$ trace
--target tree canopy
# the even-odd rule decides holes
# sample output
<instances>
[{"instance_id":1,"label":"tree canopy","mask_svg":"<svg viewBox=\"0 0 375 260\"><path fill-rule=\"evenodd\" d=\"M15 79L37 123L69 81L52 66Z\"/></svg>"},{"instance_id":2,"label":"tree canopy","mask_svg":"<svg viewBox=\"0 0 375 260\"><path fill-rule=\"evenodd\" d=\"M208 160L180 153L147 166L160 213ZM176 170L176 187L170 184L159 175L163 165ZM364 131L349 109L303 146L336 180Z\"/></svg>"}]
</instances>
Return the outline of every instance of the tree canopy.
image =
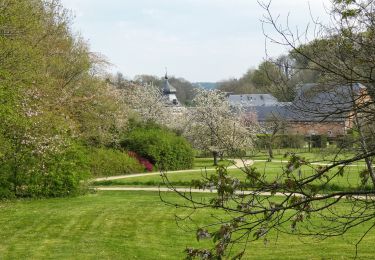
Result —
<instances>
[{"instance_id":1,"label":"tree canopy","mask_svg":"<svg viewBox=\"0 0 375 260\"><path fill-rule=\"evenodd\" d=\"M55 196L72 194L79 189L81 180L87 178L89 173L83 162L85 159L82 152L82 144L98 146L110 145L126 124L127 111L117 91L108 86L97 71L105 62L98 56L92 53L83 39L78 35L72 33L70 28L71 14L62 7L59 1L25 0L1 0L0 6L0 122L0 196Z\"/></svg>"}]
</instances>

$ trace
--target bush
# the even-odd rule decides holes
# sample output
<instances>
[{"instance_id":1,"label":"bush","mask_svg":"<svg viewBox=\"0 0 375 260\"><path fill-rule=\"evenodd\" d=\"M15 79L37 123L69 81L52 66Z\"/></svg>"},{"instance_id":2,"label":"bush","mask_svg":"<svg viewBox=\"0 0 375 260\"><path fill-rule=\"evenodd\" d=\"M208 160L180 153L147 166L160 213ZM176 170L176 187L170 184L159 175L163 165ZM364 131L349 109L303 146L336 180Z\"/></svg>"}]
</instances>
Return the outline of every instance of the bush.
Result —
<instances>
[{"instance_id":1,"label":"bush","mask_svg":"<svg viewBox=\"0 0 375 260\"><path fill-rule=\"evenodd\" d=\"M355 141L354 137L352 135L348 134L349 135L340 136L336 138L336 143L338 148L343 149L349 149L353 148Z\"/></svg>"},{"instance_id":2,"label":"bush","mask_svg":"<svg viewBox=\"0 0 375 260\"><path fill-rule=\"evenodd\" d=\"M123 147L138 154L152 162L158 169L165 170L176 170L192 168L194 156L193 151L189 143L182 137L177 135L173 132L163 128L160 128L154 125L147 125L145 126L139 126L132 129L123 140L121 143Z\"/></svg>"},{"instance_id":3,"label":"bush","mask_svg":"<svg viewBox=\"0 0 375 260\"><path fill-rule=\"evenodd\" d=\"M140 164L136 159L130 156L126 153L118 150L103 148L92 148L88 153L88 164L91 172L93 176L109 176L124 175L134 173L145 172L145 167Z\"/></svg>"},{"instance_id":4,"label":"bush","mask_svg":"<svg viewBox=\"0 0 375 260\"><path fill-rule=\"evenodd\" d=\"M306 141L311 143L311 147L314 148L326 148L327 146L328 139L326 135L313 135L309 137L306 137Z\"/></svg>"},{"instance_id":5,"label":"bush","mask_svg":"<svg viewBox=\"0 0 375 260\"><path fill-rule=\"evenodd\" d=\"M86 180L91 176L86 161L84 148L78 145L73 145L61 154L56 154L46 163L45 168L48 169L44 174L38 173L40 174L35 175L33 180L31 180L28 186L28 192L34 196L41 197L58 197L76 195L83 193L85 187L82 181Z\"/></svg>"},{"instance_id":6,"label":"bush","mask_svg":"<svg viewBox=\"0 0 375 260\"><path fill-rule=\"evenodd\" d=\"M275 144L277 147L278 148L301 148L305 145L304 136L300 135L279 135L276 137Z\"/></svg>"},{"instance_id":7,"label":"bush","mask_svg":"<svg viewBox=\"0 0 375 260\"><path fill-rule=\"evenodd\" d=\"M0 181L0 198L28 197L56 197L80 194L83 190L83 181L89 177L89 171L85 159L85 149L78 145L73 145L59 152L47 154L41 158L31 151L25 150L25 157L10 157L4 158L0 167L1 176Z\"/></svg>"},{"instance_id":8,"label":"bush","mask_svg":"<svg viewBox=\"0 0 375 260\"><path fill-rule=\"evenodd\" d=\"M143 165L146 170L150 172L154 170L154 167L150 161L145 158L142 157L137 154L137 153L130 151L129 153L128 151L128 155L133 158L137 159L138 162L142 165Z\"/></svg>"}]
</instances>

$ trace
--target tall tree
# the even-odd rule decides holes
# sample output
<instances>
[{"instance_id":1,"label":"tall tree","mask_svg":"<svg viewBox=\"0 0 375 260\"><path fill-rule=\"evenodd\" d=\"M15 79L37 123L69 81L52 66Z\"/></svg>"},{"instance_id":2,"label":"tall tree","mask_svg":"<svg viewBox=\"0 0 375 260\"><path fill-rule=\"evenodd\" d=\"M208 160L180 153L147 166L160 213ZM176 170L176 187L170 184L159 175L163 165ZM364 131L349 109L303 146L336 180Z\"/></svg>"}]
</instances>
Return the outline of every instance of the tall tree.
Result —
<instances>
[{"instance_id":1,"label":"tall tree","mask_svg":"<svg viewBox=\"0 0 375 260\"><path fill-rule=\"evenodd\" d=\"M188 122L184 134L193 144L197 148L212 152L214 160L214 165L217 165L219 153L226 152L233 155L236 154L241 150L251 149L253 143L255 124L245 125L246 121L241 112L240 108L234 108L230 106L226 98L225 94L217 90L197 90L196 96L193 101L194 106L188 112Z\"/></svg>"}]
</instances>

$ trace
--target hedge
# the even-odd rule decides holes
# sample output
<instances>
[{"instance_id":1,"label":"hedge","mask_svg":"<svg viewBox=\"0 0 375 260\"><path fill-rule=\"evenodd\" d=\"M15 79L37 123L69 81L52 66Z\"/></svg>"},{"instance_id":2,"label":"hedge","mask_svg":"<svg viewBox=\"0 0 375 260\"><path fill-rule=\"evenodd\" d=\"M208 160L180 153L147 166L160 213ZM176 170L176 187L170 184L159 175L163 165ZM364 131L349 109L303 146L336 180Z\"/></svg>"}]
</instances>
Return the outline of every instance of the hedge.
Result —
<instances>
[{"instance_id":1,"label":"hedge","mask_svg":"<svg viewBox=\"0 0 375 260\"><path fill-rule=\"evenodd\" d=\"M136 127L127 133L120 144L126 149L134 152L147 159L155 165L160 170L176 170L192 168L193 164L194 156L193 150L187 140L171 131L166 129L147 125L149 126L144 126Z\"/></svg>"},{"instance_id":2,"label":"hedge","mask_svg":"<svg viewBox=\"0 0 375 260\"><path fill-rule=\"evenodd\" d=\"M87 157L89 168L93 176L108 176L125 175L127 174L145 172L145 167L139 163L137 159L130 156L125 152L119 150L104 148L93 148L88 151L88 155Z\"/></svg>"}]
</instances>

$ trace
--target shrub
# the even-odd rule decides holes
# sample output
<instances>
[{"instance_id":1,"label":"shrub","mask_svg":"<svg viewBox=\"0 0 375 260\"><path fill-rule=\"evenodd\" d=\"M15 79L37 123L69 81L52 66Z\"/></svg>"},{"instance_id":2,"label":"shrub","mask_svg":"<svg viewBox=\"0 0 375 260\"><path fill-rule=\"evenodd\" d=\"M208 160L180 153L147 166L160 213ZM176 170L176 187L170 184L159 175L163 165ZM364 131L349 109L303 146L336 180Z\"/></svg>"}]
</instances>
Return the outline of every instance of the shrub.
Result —
<instances>
[{"instance_id":1,"label":"shrub","mask_svg":"<svg viewBox=\"0 0 375 260\"><path fill-rule=\"evenodd\" d=\"M25 151L25 156L22 158L16 157L7 159L2 161L0 165L0 172L2 172L0 180L0 197L4 198L23 197L58 197L78 194L83 191L83 181L89 177L89 173L85 158L84 148L78 145L72 145L59 152L46 154L41 158L34 153Z\"/></svg>"},{"instance_id":2,"label":"shrub","mask_svg":"<svg viewBox=\"0 0 375 260\"><path fill-rule=\"evenodd\" d=\"M336 138L336 143L338 148L343 149L349 149L353 148L354 142L355 144L355 138L354 140L353 136L348 134L349 135L340 136Z\"/></svg>"},{"instance_id":3,"label":"shrub","mask_svg":"<svg viewBox=\"0 0 375 260\"><path fill-rule=\"evenodd\" d=\"M145 167L139 163L136 159L130 156L125 152L119 150L103 148L92 148L88 153L88 164L91 172L93 176L109 176L124 175L134 173L144 172Z\"/></svg>"},{"instance_id":4,"label":"shrub","mask_svg":"<svg viewBox=\"0 0 375 260\"><path fill-rule=\"evenodd\" d=\"M182 137L177 135L173 132L163 128L160 128L154 125L148 125L146 126L139 126L134 128L128 133L121 143L123 147L138 154L147 159L159 169L166 170L175 170L192 168L194 156L193 151L189 143Z\"/></svg>"},{"instance_id":5,"label":"shrub","mask_svg":"<svg viewBox=\"0 0 375 260\"><path fill-rule=\"evenodd\" d=\"M59 197L64 196L77 195L83 192L85 187L82 181L86 180L91 176L86 161L84 148L78 145L73 145L63 152L64 153L54 155L50 160L46 162L45 168L48 170L42 174L40 173L34 176L34 180L31 180L28 186L28 192L34 196L41 197Z\"/></svg>"},{"instance_id":6,"label":"shrub","mask_svg":"<svg viewBox=\"0 0 375 260\"><path fill-rule=\"evenodd\" d=\"M289 134L291 135L281 135L277 136L275 143L280 148L302 148L305 143L304 138L304 136L300 135L295 135Z\"/></svg>"},{"instance_id":7,"label":"shrub","mask_svg":"<svg viewBox=\"0 0 375 260\"><path fill-rule=\"evenodd\" d=\"M308 142L311 142L311 146L314 148L326 148L327 146L328 139L326 135L313 135L311 136L306 138L307 143Z\"/></svg>"},{"instance_id":8,"label":"shrub","mask_svg":"<svg viewBox=\"0 0 375 260\"><path fill-rule=\"evenodd\" d=\"M153 167L154 168L151 162L147 160L147 159L140 156L137 153L130 151L129 150L128 155L131 157L137 159L140 164L144 166L146 170L150 172L153 171Z\"/></svg>"}]
</instances>

